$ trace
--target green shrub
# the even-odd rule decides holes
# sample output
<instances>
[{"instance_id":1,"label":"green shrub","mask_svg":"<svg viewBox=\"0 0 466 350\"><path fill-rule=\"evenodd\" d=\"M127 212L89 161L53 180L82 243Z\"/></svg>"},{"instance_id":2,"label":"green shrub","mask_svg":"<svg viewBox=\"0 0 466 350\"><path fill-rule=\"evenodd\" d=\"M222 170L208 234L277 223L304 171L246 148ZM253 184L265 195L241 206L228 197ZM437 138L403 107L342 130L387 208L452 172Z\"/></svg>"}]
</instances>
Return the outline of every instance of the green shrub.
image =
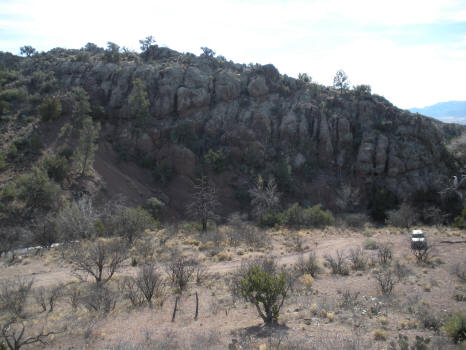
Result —
<instances>
[{"instance_id":1,"label":"green shrub","mask_svg":"<svg viewBox=\"0 0 466 350\"><path fill-rule=\"evenodd\" d=\"M466 228L466 207L464 207L464 208L459 216L455 217L454 221L454 225L459 228L464 229Z\"/></svg>"},{"instance_id":2,"label":"green shrub","mask_svg":"<svg viewBox=\"0 0 466 350\"><path fill-rule=\"evenodd\" d=\"M288 219L286 215L287 214L283 212L275 213L268 211L260 218L260 225L263 226L268 227L272 227L284 225L287 223Z\"/></svg>"},{"instance_id":3,"label":"green shrub","mask_svg":"<svg viewBox=\"0 0 466 350\"><path fill-rule=\"evenodd\" d=\"M43 165L46 170L48 177L52 179L58 183L62 183L69 175L71 170L70 163L66 157L58 155L51 156L46 156L43 161Z\"/></svg>"},{"instance_id":4,"label":"green shrub","mask_svg":"<svg viewBox=\"0 0 466 350\"><path fill-rule=\"evenodd\" d=\"M304 223L309 226L316 227L322 227L330 225L334 222L334 218L331 212L327 210L323 210L320 203L314 206L303 210Z\"/></svg>"},{"instance_id":5,"label":"green shrub","mask_svg":"<svg viewBox=\"0 0 466 350\"><path fill-rule=\"evenodd\" d=\"M55 97L49 97L44 100L38 107L38 112L41 117L43 121L55 120L59 118L62 112L62 106L59 98Z\"/></svg>"},{"instance_id":6,"label":"green shrub","mask_svg":"<svg viewBox=\"0 0 466 350\"><path fill-rule=\"evenodd\" d=\"M249 268L246 274L239 284L239 294L245 299L255 305L260 316L266 324L276 323L278 321L280 309L283 304L284 299L288 296L288 289L287 277L284 272L278 273L275 271L267 271L261 266L256 265Z\"/></svg>"},{"instance_id":7,"label":"green shrub","mask_svg":"<svg viewBox=\"0 0 466 350\"><path fill-rule=\"evenodd\" d=\"M371 216L374 220L379 222L383 222L387 219L386 212L397 207L398 203L398 199L396 195L392 192L385 188L383 188L377 191L376 191L374 195L369 204L369 211Z\"/></svg>"},{"instance_id":8,"label":"green shrub","mask_svg":"<svg viewBox=\"0 0 466 350\"><path fill-rule=\"evenodd\" d=\"M35 209L51 209L54 205L59 195L60 189L55 183L51 182L44 170L36 167L31 170L33 172L22 175L16 180L17 194L18 199L24 202L27 209L31 212Z\"/></svg>"},{"instance_id":9,"label":"green shrub","mask_svg":"<svg viewBox=\"0 0 466 350\"><path fill-rule=\"evenodd\" d=\"M0 153L0 171L7 167L6 157L5 152L4 154L1 150Z\"/></svg>"},{"instance_id":10,"label":"green shrub","mask_svg":"<svg viewBox=\"0 0 466 350\"><path fill-rule=\"evenodd\" d=\"M192 150L196 150L199 139L195 131L193 126L190 122L186 121L182 121L174 128L170 132L170 140L174 143L182 145Z\"/></svg>"},{"instance_id":11,"label":"green shrub","mask_svg":"<svg viewBox=\"0 0 466 350\"><path fill-rule=\"evenodd\" d=\"M204 158L206 162L210 165L216 173L220 173L225 170L229 163L228 159L225 155L222 150L215 151L211 149L210 148L207 154Z\"/></svg>"},{"instance_id":12,"label":"green shrub","mask_svg":"<svg viewBox=\"0 0 466 350\"><path fill-rule=\"evenodd\" d=\"M466 313L462 312L457 312L449 317L446 321L443 328L448 335L452 338L455 343L461 343L466 341Z\"/></svg>"},{"instance_id":13,"label":"green shrub","mask_svg":"<svg viewBox=\"0 0 466 350\"><path fill-rule=\"evenodd\" d=\"M171 160L168 159L157 162L156 164L152 171L152 175L155 181L160 183L164 185L170 182L173 177L174 177L175 173L175 169Z\"/></svg>"},{"instance_id":14,"label":"green shrub","mask_svg":"<svg viewBox=\"0 0 466 350\"><path fill-rule=\"evenodd\" d=\"M8 102L21 102L25 100L27 96L27 92L25 88L13 88L11 89L7 89L0 92L0 100L2 100Z\"/></svg>"},{"instance_id":15,"label":"green shrub","mask_svg":"<svg viewBox=\"0 0 466 350\"><path fill-rule=\"evenodd\" d=\"M364 249L371 250L377 250L379 248L379 244L373 239L369 238L365 240L363 244Z\"/></svg>"},{"instance_id":16,"label":"green shrub","mask_svg":"<svg viewBox=\"0 0 466 350\"><path fill-rule=\"evenodd\" d=\"M274 172L275 177L280 190L284 192L291 192L292 180L291 166L283 159L281 159L277 164L277 165Z\"/></svg>"},{"instance_id":17,"label":"green shrub","mask_svg":"<svg viewBox=\"0 0 466 350\"><path fill-rule=\"evenodd\" d=\"M154 218L159 218L164 210L165 204L157 198L156 197L152 197L148 199L147 200L144 206L146 210L148 210Z\"/></svg>"}]
</instances>

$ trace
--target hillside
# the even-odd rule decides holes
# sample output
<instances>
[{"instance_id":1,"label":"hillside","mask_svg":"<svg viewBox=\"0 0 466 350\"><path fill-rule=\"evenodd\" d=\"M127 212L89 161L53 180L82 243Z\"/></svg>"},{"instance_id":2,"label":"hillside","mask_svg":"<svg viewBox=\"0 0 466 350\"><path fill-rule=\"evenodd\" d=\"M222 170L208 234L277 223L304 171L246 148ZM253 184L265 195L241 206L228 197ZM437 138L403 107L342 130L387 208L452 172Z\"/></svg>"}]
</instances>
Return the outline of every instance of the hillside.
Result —
<instances>
[{"instance_id":1,"label":"hillside","mask_svg":"<svg viewBox=\"0 0 466 350\"><path fill-rule=\"evenodd\" d=\"M433 105L420 108L412 108L409 110L413 113L417 113L435 118L447 123L451 123L466 124L466 101L449 101L447 102L441 102Z\"/></svg>"},{"instance_id":2,"label":"hillside","mask_svg":"<svg viewBox=\"0 0 466 350\"><path fill-rule=\"evenodd\" d=\"M223 216L235 211L249 212L249 189L256 185L259 174L264 180L274 176L282 196L283 207L296 201L306 206L320 203L333 211L364 211L378 192L388 190L401 201L416 192L444 187L463 165L446 149L447 142L465 132L466 127L443 123L398 109L385 99L362 88L341 91L281 75L273 65L245 65L226 61L223 57L179 53L169 49L151 46L143 53L120 52L113 46L105 50L90 44L80 50L55 49L28 57L19 57L6 53L0 54L1 78L1 146L4 164L0 180L4 185L43 160L45 155L71 155L76 148L83 113L92 115L94 125L101 124L94 164L95 172L86 177L68 176L61 186L71 197L86 192L102 202L121 194L134 205L144 204L148 198L156 197L166 205L168 217L184 217L191 197L193 181L204 173L217 187L221 204L219 211ZM341 193L347 193L345 200L341 205ZM86 106L87 95L91 105Z\"/></svg>"}]
</instances>

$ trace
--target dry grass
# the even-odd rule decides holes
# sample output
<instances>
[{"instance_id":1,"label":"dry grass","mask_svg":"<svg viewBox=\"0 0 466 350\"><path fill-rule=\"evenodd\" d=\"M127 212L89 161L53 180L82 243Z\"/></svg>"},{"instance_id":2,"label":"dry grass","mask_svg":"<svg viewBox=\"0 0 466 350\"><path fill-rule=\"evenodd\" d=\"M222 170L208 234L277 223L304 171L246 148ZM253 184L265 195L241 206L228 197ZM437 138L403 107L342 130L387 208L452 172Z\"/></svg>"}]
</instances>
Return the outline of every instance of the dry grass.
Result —
<instances>
[{"instance_id":1,"label":"dry grass","mask_svg":"<svg viewBox=\"0 0 466 350\"><path fill-rule=\"evenodd\" d=\"M376 258L371 264L370 255L377 252L364 250L369 260L365 271L350 271L348 276L333 275L330 270L323 269L317 276L302 273L296 276L301 282L283 306L280 318L284 342L302 342L302 349L325 349L320 341L325 334L330 335L335 349L344 349L339 345L357 341L371 349L374 341L379 344L396 341L399 331L413 330L425 337L446 337L423 325L431 315L420 315L420 305L428 305L429 312L440 320L463 305L452 296L465 291L464 283L454 273L454 266L463 263L466 250L465 245L437 244L437 256L443 262L427 267L416 264L409 249L407 235L389 227L381 229L366 227L363 234L346 229L299 230L299 242L303 251L296 249L296 233L289 230L271 230L266 232L267 244L264 248L241 244L232 248L224 241L207 240L198 233L184 230L175 233L164 230L149 232L142 239L153 247L152 253L137 248L130 253L141 263L152 260L164 265L175 252L189 258L195 258L205 264L207 274L200 284L193 279L189 282L187 291L180 297L175 322L171 322L175 298L175 290L169 288L163 305L135 307L119 293L118 287L124 276L135 275L139 266L130 266L130 260L108 285L117 297L115 308L106 314L87 310L82 303L74 310L70 302L72 294L67 294L59 298L52 313L41 313L32 296L28 301L30 332L39 332L42 326L54 329L67 325L67 331L49 340L48 348L76 347L134 349L156 348L169 338L166 348L205 349L224 349L230 344L250 340L250 348L258 349L261 344L271 344L278 339L268 337L253 306L231 297L228 281L243 259L252 259L259 256L270 256L280 265L293 271L301 255L314 251L318 260L339 250L349 255L349 247L362 247L368 236L376 242L390 242L393 248L393 261L401 261L411 271L395 288L392 297L383 297L377 290L373 275L380 267ZM59 249L53 249L43 254L22 256L17 264L9 265L3 260L0 275L0 281L20 276L34 276L34 287L50 288L59 282L68 283L76 280L70 273L70 267L63 263ZM456 234L465 239L466 233L448 229L441 232L433 228L423 228L429 239L438 242ZM199 317L194 321L196 291L199 297ZM87 284L75 283L84 295L88 289ZM5 314L0 313L0 323L5 322Z\"/></svg>"}]
</instances>

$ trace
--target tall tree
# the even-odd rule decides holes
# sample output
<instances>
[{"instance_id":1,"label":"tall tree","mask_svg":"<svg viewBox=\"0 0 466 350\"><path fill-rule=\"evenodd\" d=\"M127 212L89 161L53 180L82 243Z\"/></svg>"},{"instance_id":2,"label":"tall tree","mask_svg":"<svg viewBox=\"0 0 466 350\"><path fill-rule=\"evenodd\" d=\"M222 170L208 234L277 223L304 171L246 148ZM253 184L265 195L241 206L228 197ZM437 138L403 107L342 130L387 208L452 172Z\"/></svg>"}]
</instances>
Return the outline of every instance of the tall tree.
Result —
<instances>
[{"instance_id":1,"label":"tall tree","mask_svg":"<svg viewBox=\"0 0 466 350\"><path fill-rule=\"evenodd\" d=\"M194 219L200 221L202 225L202 231L205 232L207 231L207 224L209 220L214 220L218 217L215 213L215 209L219 204L217 198L216 190L215 186L208 181L207 177L202 176L197 184L194 185L194 192L192 196L192 202L188 206L188 215Z\"/></svg>"},{"instance_id":2,"label":"tall tree","mask_svg":"<svg viewBox=\"0 0 466 350\"><path fill-rule=\"evenodd\" d=\"M333 86L341 92L345 89L348 89L349 87L349 82L348 78L346 74L343 70L338 70L336 73L336 74L333 81Z\"/></svg>"},{"instance_id":3,"label":"tall tree","mask_svg":"<svg viewBox=\"0 0 466 350\"><path fill-rule=\"evenodd\" d=\"M156 41L153 37L154 36L148 36L143 40L139 40L141 51L144 52L148 51L150 47L155 45Z\"/></svg>"},{"instance_id":4,"label":"tall tree","mask_svg":"<svg viewBox=\"0 0 466 350\"><path fill-rule=\"evenodd\" d=\"M20 54L22 55L26 55L28 57L37 53L36 49L31 46L27 45L26 46L22 46L20 49Z\"/></svg>"},{"instance_id":5,"label":"tall tree","mask_svg":"<svg viewBox=\"0 0 466 350\"><path fill-rule=\"evenodd\" d=\"M96 141L99 135L100 127L100 123L94 123L90 117L86 117L82 123L82 127L80 133L78 145L73 156L76 165L80 174L80 177L82 177L91 171L94 159L95 152L98 148Z\"/></svg>"},{"instance_id":6,"label":"tall tree","mask_svg":"<svg viewBox=\"0 0 466 350\"><path fill-rule=\"evenodd\" d=\"M72 115L75 124L81 124L85 118L89 117L91 110L88 93L82 87L77 87L72 90L71 97L73 102Z\"/></svg>"},{"instance_id":7,"label":"tall tree","mask_svg":"<svg viewBox=\"0 0 466 350\"><path fill-rule=\"evenodd\" d=\"M137 130L144 128L149 118L150 114L149 109L149 105L150 105L147 92L144 83L139 78L135 78L133 82L133 89L128 101L131 115L134 117L135 123L134 123Z\"/></svg>"}]
</instances>

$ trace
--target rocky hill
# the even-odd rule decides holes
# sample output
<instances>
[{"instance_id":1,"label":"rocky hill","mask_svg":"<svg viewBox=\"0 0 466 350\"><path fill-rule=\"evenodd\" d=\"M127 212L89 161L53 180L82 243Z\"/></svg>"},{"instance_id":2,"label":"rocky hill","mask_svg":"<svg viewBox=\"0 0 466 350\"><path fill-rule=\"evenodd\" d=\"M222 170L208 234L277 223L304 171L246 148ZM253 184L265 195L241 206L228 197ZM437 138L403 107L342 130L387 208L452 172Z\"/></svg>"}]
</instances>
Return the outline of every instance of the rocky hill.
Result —
<instances>
[{"instance_id":1,"label":"rocky hill","mask_svg":"<svg viewBox=\"0 0 466 350\"><path fill-rule=\"evenodd\" d=\"M281 75L273 65L243 65L208 55L182 54L169 49L152 46L141 54L101 48L90 43L80 50L57 49L27 57L19 57L6 53L0 54L1 146L3 154L1 181L4 185L43 159L45 155L72 152L77 145L77 134L72 132L67 137L65 131L67 126L76 124L76 98L69 97L79 86L89 95L92 119L101 124L99 145L94 164L95 173L84 180L67 182L62 187L69 192L86 191L103 200L122 194L135 204L143 204L148 198L155 197L164 202L172 215L183 215L191 196L193 180L205 173L215 184L219 193L222 214L238 211L248 211L250 189L261 175L266 180L272 175L277 181L284 204L296 202L306 205L320 203L332 210L350 211L363 210L379 190L387 189L402 200L416 192L437 188L448 181L464 165L447 150L448 141L466 132L466 126L445 124L397 108L380 96L374 95L364 86L342 91ZM53 110L53 100L61 108L49 118L45 102Z\"/></svg>"}]
</instances>

